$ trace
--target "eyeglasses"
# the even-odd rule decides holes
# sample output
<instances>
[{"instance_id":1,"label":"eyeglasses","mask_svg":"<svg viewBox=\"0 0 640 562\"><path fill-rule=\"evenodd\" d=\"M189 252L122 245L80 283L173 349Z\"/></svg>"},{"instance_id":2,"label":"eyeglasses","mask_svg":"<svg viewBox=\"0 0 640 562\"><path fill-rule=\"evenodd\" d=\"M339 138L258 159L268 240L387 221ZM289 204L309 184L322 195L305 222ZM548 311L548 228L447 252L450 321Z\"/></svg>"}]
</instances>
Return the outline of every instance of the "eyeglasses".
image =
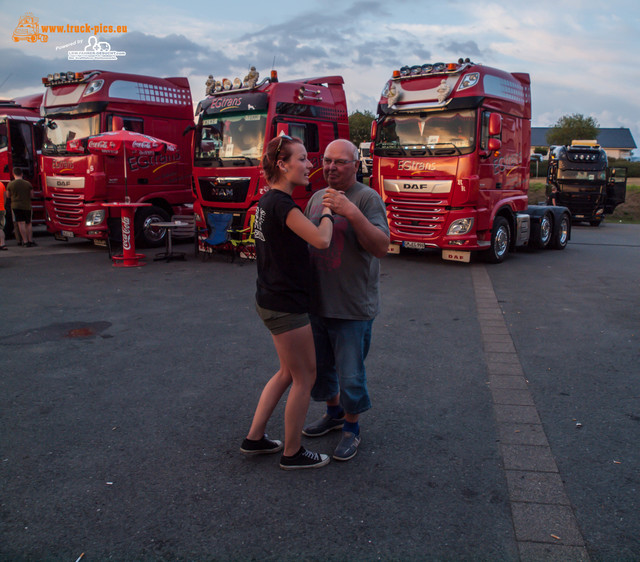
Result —
<instances>
[{"instance_id":1,"label":"eyeglasses","mask_svg":"<svg viewBox=\"0 0 640 562\"><path fill-rule=\"evenodd\" d=\"M337 166L343 166L349 163L356 162L357 160L332 159L331 159L324 157L322 161L324 165L329 166L333 163Z\"/></svg>"},{"instance_id":2,"label":"eyeglasses","mask_svg":"<svg viewBox=\"0 0 640 562\"><path fill-rule=\"evenodd\" d=\"M280 140L274 156L274 161L277 162L279 153L280 153L282 146L283 140L286 139L290 141L293 141L292 137L282 134L284 135L280 135Z\"/></svg>"}]
</instances>

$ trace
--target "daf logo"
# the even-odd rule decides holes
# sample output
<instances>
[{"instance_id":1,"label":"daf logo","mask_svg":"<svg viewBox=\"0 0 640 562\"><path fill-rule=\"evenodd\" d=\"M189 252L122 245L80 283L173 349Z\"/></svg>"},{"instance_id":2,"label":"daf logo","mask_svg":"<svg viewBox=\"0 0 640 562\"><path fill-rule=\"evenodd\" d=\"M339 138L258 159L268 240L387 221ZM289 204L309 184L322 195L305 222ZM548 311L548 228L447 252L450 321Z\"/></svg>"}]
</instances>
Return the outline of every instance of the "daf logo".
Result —
<instances>
[{"instance_id":1,"label":"daf logo","mask_svg":"<svg viewBox=\"0 0 640 562\"><path fill-rule=\"evenodd\" d=\"M419 184L412 184L406 183L404 184L403 185L403 189L408 190L418 190L422 189L422 186Z\"/></svg>"},{"instance_id":2,"label":"daf logo","mask_svg":"<svg viewBox=\"0 0 640 562\"><path fill-rule=\"evenodd\" d=\"M56 180L56 186L59 187L70 187L71 185L71 181L69 180Z\"/></svg>"}]
</instances>

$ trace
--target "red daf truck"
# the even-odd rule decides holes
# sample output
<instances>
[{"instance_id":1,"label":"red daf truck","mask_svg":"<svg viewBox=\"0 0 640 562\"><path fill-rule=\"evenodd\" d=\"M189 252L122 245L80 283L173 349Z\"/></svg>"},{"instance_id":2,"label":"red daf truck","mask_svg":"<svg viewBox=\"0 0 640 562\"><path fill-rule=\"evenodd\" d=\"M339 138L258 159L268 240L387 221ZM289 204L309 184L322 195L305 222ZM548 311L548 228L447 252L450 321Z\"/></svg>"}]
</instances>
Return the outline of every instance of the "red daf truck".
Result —
<instances>
[{"instance_id":1,"label":"red daf truck","mask_svg":"<svg viewBox=\"0 0 640 562\"><path fill-rule=\"evenodd\" d=\"M24 178L33 185L32 200L33 215L32 224L43 224L45 215L41 182L40 165L40 150L42 142L42 127L37 123L40 119L39 112L42 97L41 93L8 100L0 100L0 179L6 186L13 178L13 169L18 168L22 169ZM5 233L11 237L13 228L11 212L7 212L7 223L5 227Z\"/></svg>"},{"instance_id":2,"label":"red daf truck","mask_svg":"<svg viewBox=\"0 0 640 562\"><path fill-rule=\"evenodd\" d=\"M137 243L148 246L162 245L167 230L154 227L152 223L179 220L189 226L174 231L174 236L193 237L193 193L191 187L191 133L193 109L189 84L187 78L162 78L97 70L50 75L42 80L46 89L41 110L44 119L43 170L48 230L63 241L75 236L90 239L103 246L108 238L117 239L120 231L119 215L104 207L103 203L125 201L125 189L131 202L151 204L137 209L134 222ZM124 154L112 156L70 153L66 147L67 141L121 128L146 134L176 144L180 151L174 158L163 155L154 157L126 154L126 176Z\"/></svg>"},{"instance_id":3,"label":"red daf truck","mask_svg":"<svg viewBox=\"0 0 640 562\"><path fill-rule=\"evenodd\" d=\"M390 252L397 253L403 248L421 249L440 248L444 259L465 262L470 261L471 252L480 252L491 262L500 263L515 246L553 247L562 250L570 239L571 217L566 207L528 206L531 103L529 74L511 73L461 59L456 63L438 63L404 67L395 72L384 88L378 107L378 116L372 125L373 169L370 183L382 196L386 204L391 237Z\"/></svg>"},{"instance_id":4,"label":"red daf truck","mask_svg":"<svg viewBox=\"0 0 640 562\"><path fill-rule=\"evenodd\" d=\"M349 138L348 116L342 76L330 76L279 82L276 71L259 83L254 70L242 83L238 78L233 83L226 79L217 84L210 80L209 95L199 103L196 112L197 120L194 144L193 178L196 196L195 211L198 252L209 253L220 240L213 235L216 225L223 225L223 229L237 232L244 231L243 238L251 239L252 221L257 203L266 188L266 180L260 166L265 147L270 140L282 133L303 140L313 166L308 187L295 188L293 198L303 209L313 192L325 186L322 173L322 157L326 146L336 138Z\"/></svg>"}]
</instances>

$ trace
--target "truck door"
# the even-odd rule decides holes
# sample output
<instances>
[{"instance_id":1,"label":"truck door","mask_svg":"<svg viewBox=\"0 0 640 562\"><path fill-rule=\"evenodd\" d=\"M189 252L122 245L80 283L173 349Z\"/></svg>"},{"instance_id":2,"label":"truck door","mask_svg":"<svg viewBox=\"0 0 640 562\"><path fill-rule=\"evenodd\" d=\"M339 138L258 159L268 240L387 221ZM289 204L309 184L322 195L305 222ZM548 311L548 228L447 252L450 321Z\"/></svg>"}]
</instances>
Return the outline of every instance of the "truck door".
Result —
<instances>
[{"instance_id":1,"label":"truck door","mask_svg":"<svg viewBox=\"0 0 640 562\"><path fill-rule=\"evenodd\" d=\"M12 120L8 120L9 130L9 148L11 156L11 168L21 168L24 174L24 178L34 185L34 181L37 181L36 175L36 159L33 135L32 136L33 128L31 122Z\"/></svg>"},{"instance_id":2,"label":"truck door","mask_svg":"<svg viewBox=\"0 0 640 562\"><path fill-rule=\"evenodd\" d=\"M612 213L617 205L625 202L626 198L627 169L622 167L616 167L614 168L608 168L607 173L608 178L606 188L605 210L605 214Z\"/></svg>"}]
</instances>

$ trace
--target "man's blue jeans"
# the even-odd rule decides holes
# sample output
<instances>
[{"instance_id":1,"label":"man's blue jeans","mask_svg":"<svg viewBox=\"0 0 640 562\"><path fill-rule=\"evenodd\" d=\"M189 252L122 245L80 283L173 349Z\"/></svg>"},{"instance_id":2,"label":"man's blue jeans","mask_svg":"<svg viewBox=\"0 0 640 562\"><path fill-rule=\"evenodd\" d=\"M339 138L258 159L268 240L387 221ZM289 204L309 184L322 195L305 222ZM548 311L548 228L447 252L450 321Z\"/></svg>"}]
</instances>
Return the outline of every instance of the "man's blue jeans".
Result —
<instances>
[{"instance_id":1,"label":"man's blue jeans","mask_svg":"<svg viewBox=\"0 0 640 562\"><path fill-rule=\"evenodd\" d=\"M327 401L340 394L340 402L344 410L349 414L359 414L371 408L371 404L367 389L365 367L364 362L369 351L373 319L364 321L339 319L319 317L312 314L310 316L316 350L317 376L311 395L315 401Z\"/></svg>"}]
</instances>

